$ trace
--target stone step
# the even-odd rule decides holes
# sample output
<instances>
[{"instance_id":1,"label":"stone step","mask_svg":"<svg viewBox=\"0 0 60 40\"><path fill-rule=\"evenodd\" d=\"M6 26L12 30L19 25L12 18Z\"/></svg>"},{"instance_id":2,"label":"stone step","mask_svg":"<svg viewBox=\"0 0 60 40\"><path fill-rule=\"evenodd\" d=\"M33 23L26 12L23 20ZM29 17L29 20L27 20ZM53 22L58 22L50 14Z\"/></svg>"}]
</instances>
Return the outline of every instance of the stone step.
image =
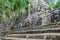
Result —
<instances>
[{"instance_id":1,"label":"stone step","mask_svg":"<svg viewBox=\"0 0 60 40\"><path fill-rule=\"evenodd\" d=\"M6 37L14 37L17 36L15 37L22 36L60 36L60 33L40 33L36 34L14 34L6 35Z\"/></svg>"},{"instance_id":2,"label":"stone step","mask_svg":"<svg viewBox=\"0 0 60 40\"><path fill-rule=\"evenodd\" d=\"M46 37L46 38L50 36L51 38L52 36L52 38L56 36L60 36L60 33L41 33L37 34L11 34L7 35L1 39L4 39L9 40L7 39L14 40L44 40L44 37ZM53 40L51 39L45 39L48 40ZM41 36L43 38L40 38ZM39 38L37 38L38 36Z\"/></svg>"},{"instance_id":3,"label":"stone step","mask_svg":"<svg viewBox=\"0 0 60 40\"><path fill-rule=\"evenodd\" d=\"M9 37L5 37L2 39L9 40L46 40L44 39L37 39L25 38L21 38ZM45 39L48 40L53 40L51 39Z\"/></svg>"},{"instance_id":4,"label":"stone step","mask_svg":"<svg viewBox=\"0 0 60 40\"><path fill-rule=\"evenodd\" d=\"M60 30L60 27L56 28L51 28L39 29L34 29L36 30L32 29L30 30L26 30L16 31L12 33L19 33L17 34L21 33L32 32L37 32L48 31Z\"/></svg>"}]
</instances>

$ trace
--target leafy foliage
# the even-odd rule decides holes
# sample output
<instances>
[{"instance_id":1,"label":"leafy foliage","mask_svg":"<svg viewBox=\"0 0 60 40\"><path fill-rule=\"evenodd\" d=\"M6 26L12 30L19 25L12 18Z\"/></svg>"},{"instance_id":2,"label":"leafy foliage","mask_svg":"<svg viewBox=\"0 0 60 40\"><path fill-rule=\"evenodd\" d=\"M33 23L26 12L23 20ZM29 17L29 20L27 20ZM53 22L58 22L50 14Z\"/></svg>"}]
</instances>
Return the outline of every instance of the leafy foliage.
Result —
<instances>
[{"instance_id":1,"label":"leafy foliage","mask_svg":"<svg viewBox=\"0 0 60 40\"><path fill-rule=\"evenodd\" d=\"M22 11L20 9L24 9L22 8L26 9L24 10L23 11L27 10L26 11L27 14L27 12L28 0L0 0L0 7L2 10L2 14L3 14L8 18L10 18L10 16L13 12ZM0 16L4 16L2 15L0 14Z\"/></svg>"},{"instance_id":2,"label":"leafy foliage","mask_svg":"<svg viewBox=\"0 0 60 40\"><path fill-rule=\"evenodd\" d=\"M54 9L60 7L60 0L45 0L48 4L51 9Z\"/></svg>"},{"instance_id":3,"label":"leafy foliage","mask_svg":"<svg viewBox=\"0 0 60 40\"><path fill-rule=\"evenodd\" d=\"M60 0L56 3L55 9L56 8L60 7Z\"/></svg>"}]
</instances>

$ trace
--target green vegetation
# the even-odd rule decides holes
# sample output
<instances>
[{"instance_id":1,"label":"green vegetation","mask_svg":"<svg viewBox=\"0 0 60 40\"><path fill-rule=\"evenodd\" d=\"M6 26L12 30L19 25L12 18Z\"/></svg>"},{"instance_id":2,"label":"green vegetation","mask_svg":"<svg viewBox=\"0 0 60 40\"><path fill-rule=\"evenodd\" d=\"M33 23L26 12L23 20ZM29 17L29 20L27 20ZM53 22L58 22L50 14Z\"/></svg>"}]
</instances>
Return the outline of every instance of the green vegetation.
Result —
<instances>
[{"instance_id":1,"label":"green vegetation","mask_svg":"<svg viewBox=\"0 0 60 40\"><path fill-rule=\"evenodd\" d=\"M29 9L27 8L28 7L28 0L0 0L0 9L2 12L0 12L0 16L2 16L5 15L7 18L10 18L10 17L14 12L19 12L19 11L22 11L22 13L24 12L24 13L27 13L27 9ZM20 14L18 13L18 14ZM1 9L2 9L2 10ZM22 10L23 10L23 11ZM25 11L26 10L26 11ZM21 12L20 13L21 13Z\"/></svg>"},{"instance_id":2,"label":"green vegetation","mask_svg":"<svg viewBox=\"0 0 60 40\"><path fill-rule=\"evenodd\" d=\"M51 9L54 9L60 7L60 0L55 0L57 1L53 0L45 0L48 4Z\"/></svg>"}]
</instances>

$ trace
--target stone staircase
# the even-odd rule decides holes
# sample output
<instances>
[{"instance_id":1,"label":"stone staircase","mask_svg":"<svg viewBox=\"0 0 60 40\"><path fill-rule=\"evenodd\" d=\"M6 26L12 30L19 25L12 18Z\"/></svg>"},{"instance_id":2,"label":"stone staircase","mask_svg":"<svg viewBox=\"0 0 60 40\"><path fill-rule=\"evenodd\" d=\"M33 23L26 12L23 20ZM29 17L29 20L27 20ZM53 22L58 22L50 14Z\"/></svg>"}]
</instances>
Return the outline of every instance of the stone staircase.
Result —
<instances>
[{"instance_id":1,"label":"stone staircase","mask_svg":"<svg viewBox=\"0 0 60 40\"><path fill-rule=\"evenodd\" d=\"M23 30L23 31L15 31L15 33L13 32L13 33L8 34L3 37L2 40L55 40L55 39L58 40L56 39L56 36L60 36L60 28L48 28L48 29L38 29L38 30ZM48 32L48 31L53 31L53 32ZM58 31L59 30L59 33L57 32L56 31ZM55 31L55 33L54 32ZM47 31L47 32L46 32ZM43 33L44 32L44 33Z\"/></svg>"},{"instance_id":2,"label":"stone staircase","mask_svg":"<svg viewBox=\"0 0 60 40\"><path fill-rule=\"evenodd\" d=\"M55 40L56 38L56 36L60 36L60 33L55 33L57 32L54 33L54 31L57 31L60 30L60 28L47 28L49 29L44 29L32 30L27 30L19 31L15 31L15 33L11 33L6 35L1 39L4 40ZM45 31L48 31L44 33L41 33ZM49 31L53 31L53 32L47 32ZM60 31L59 31L59 32L60 32Z\"/></svg>"},{"instance_id":3,"label":"stone staircase","mask_svg":"<svg viewBox=\"0 0 60 40\"><path fill-rule=\"evenodd\" d=\"M51 38L47 39L47 37L51 36L51 37L60 35L60 33L42 33L44 34L40 33L42 34L10 34L3 37L2 40L53 40Z\"/></svg>"},{"instance_id":4,"label":"stone staircase","mask_svg":"<svg viewBox=\"0 0 60 40\"><path fill-rule=\"evenodd\" d=\"M57 27L56 28L35 29L35 30L20 30L20 31L15 31L16 32L10 33L10 34L6 35L2 38L2 40L57 40L56 36L60 36L60 28L59 27L60 26L59 24L60 22L56 25L55 26L58 26L58 28ZM58 31L59 30L59 33L58 32L56 33L56 31ZM53 31L53 32L48 32L48 31ZM45 32L45 33L42 33L42 32ZM55 30L55 33L54 33ZM59 26L58 26L59 25ZM47 32L46 31L47 31Z\"/></svg>"}]
</instances>

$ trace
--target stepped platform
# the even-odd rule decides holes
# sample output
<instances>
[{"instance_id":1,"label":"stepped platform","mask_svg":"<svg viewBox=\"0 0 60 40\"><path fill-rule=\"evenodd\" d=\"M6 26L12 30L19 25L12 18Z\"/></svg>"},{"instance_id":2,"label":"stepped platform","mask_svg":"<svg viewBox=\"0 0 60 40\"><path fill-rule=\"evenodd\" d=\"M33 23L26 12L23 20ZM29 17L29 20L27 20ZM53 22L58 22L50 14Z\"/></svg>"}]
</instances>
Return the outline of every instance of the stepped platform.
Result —
<instances>
[{"instance_id":1,"label":"stepped platform","mask_svg":"<svg viewBox=\"0 0 60 40\"><path fill-rule=\"evenodd\" d=\"M57 37L55 36L60 36L60 33L41 33L37 34L11 34L7 35L1 39L5 40L3 39L8 40L54 40L52 39ZM49 37L49 38L48 39L48 37Z\"/></svg>"},{"instance_id":2,"label":"stepped platform","mask_svg":"<svg viewBox=\"0 0 60 40\"><path fill-rule=\"evenodd\" d=\"M43 25L37 26L36 26L29 28L25 27L27 28L16 28L13 33L32 33L45 32L60 32L60 22L59 22L56 24L47 25L41 26Z\"/></svg>"},{"instance_id":3,"label":"stepped platform","mask_svg":"<svg viewBox=\"0 0 60 40\"><path fill-rule=\"evenodd\" d=\"M11 33L6 35L1 39L4 40L55 40L59 39L60 40L59 37L60 39L60 25L59 25L55 24L57 25L53 25L49 26L51 25L47 26L39 26L39 28L37 27L29 29L30 28L23 28L20 30L21 29L15 30ZM59 38L56 38L57 37Z\"/></svg>"}]
</instances>

